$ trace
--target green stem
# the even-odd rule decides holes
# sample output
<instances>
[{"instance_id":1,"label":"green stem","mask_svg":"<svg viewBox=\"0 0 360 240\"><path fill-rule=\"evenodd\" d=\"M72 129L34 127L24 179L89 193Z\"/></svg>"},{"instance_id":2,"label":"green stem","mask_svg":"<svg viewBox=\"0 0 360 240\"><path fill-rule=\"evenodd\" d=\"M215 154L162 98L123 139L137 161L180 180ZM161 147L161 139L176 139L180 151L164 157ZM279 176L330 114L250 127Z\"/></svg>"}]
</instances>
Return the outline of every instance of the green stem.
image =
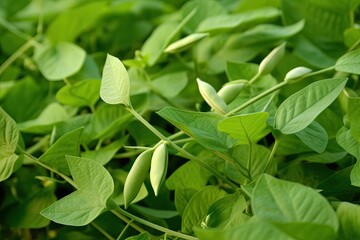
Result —
<instances>
[{"instance_id":1,"label":"green stem","mask_svg":"<svg viewBox=\"0 0 360 240\"><path fill-rule=\"evenodd\" d=\"M130 217L129 216L130 220L126 217L125 218L126 214L121 213L115 210L111 210L111 214L112 213L120 219L129 225L137 231L141 233L146 232L146 230L145 230L136 224L132 222L135 221ZM119 207L117 207L117 209L122 209ZM125 211L124 211L124 212L128 213Z\"/></svg>"},{"instance_id":2,"label":"green stem","mask_svg":"<svg viewBox=\"0 0 360 240\"><path fill-rule=\"evenodd\" d=\"M139 223L157 230L168 234L176 237L181 238L188 240L198 240L198 238L185 234L178 232L172 230L158 225L143 219L136 216L118 207L116 210L112 210L112 212L118 212L123 215Z\"/></svg>"},{"instance_id":3,"label":"green stem","mask_svg":"<svg viewBox=\"0 0 360 240\"><path fill-rule=\"evenodd\" d=\"M50 136L51 135L47 135L43 137L38 141L38 142L31 146L32 147L27 148L26 152L29 154L32 154L36 152L42 148L43 148L49 144Z\"/></svg>"},{"instance_id":4,"label":"green stem","mask_svg":"<svg viewBox=\"0 0 360 240\"><path fill-rule=\"evenodd\" d=\"M284 86L288 84L289 83L283 82L281 82L271 88L251 99L246 102L238 107L227 113L225 116L231 116L244 109L257 101L270 94L278 90Z\"/></svg>"},{"instance_id":5,"label":"green stem","mask_svg":"<svg viewBox=\"0 0 360 240\"><path fill-rule=\"evenodd\" d=\"M12 24L8 22L3 18L0 18L0 25L1 25L8 30L8 31L17 36L28 41L29 41L33 38L32 37L20 31Z\"/></svg>"},{"instance_id":6,"label":"green stem","mask_svg":"<svg viewBox=\"0 0 360 240\"><path fill-rule=\"evenodd\" d=\"M115 240L115 238L114 238L103 229L98 225L95 223L93 222L90 224L102 234L109 240Z\"/></svg>"},{"instance_id":7,"label":"green stem","mask_svg":"<svg viewBox=\"0 0 360 240\"><path fill-rule=\"evenodd\" d=\"M151 131L160 139L169 143L169 145L180 153L185 157L198 163L198 164L206 169L212 173L217 177L228 184L233 188L236 189L237 187L235 184L221 174L199 158L193 155L180 147L173 142L168 138L161 133L148 122L139 114L131 107L128 107L127 110L136 118L143 124Z\"/></svg>"},{"instance_id":8,"label":"green stem","mask_svg":"<svg viewBox=\"0 0 360 240\"><path fill-rule=\"evenodd\" d=\"M250 85L254 83L258 78L259 80L259 78L261 75L258 71L257 74L251 79L250 80L248 83Z\"/></svg>"},{"instance_id":9,"label":"green stem","mask_svg":"<svg viewBox=\"0 0 360 240\"><path fill-rule=\"evenodd\" d=\"M64 174L42 162L37 158L28 153L19 147L18 147L24 155L30 159L34 162L46 169L50 171L55 173L61 177L76 189L78 189L78 187L76 183L70 178Z\"/></svg>"},{"instance_id":10,"label":"green stem","mask_svg":"<svg viewBox=\"0 0 360 240\"><path fill-rule=\"evenodd\" d=\"M272 161L279 145L280 141L280 139L279 138L275 138L275 142L271 152L268 158L263 172L265 173L271 164Z\"/></svg>"},{"instance_id":11,"label":"green stem","mask_svg":"<svg viewBox=\"0 0 360 240\"><path fill-rule=\"evenodd\" d=\"M127 225L124 227L119 235L116 240L120 240L124 235L129 227L130 227L133 222L133 220L130 220L128 224L127 222Z\"/></svg>"},{"instance_id":12,"label":"green stem","mask_svg":"<svg viewBox=\"0 0 360 240\"><path fill-rule=\"evenodd\" d=\"M25 43L16 51L7 59L6 60L0 67L0 75L15 61L21 56L28 50L32 47L34 46L34 41L32 38Z\"/></svg>"},{"instance_id":13,"label":"green stem","mask_svg":"<svg viewBox=\"0 0 360 240\"><path fill-rule=\"evenodd\" d=\"M295 80L295 82L297 82L306 78L317 75L331 71L333 71L335 68L335 66L331 66L331 67L326 68L313 72L311 72L302 76L298 79ZM291 81L293 81L292 79Z\"/></svg>"}]
</instances>

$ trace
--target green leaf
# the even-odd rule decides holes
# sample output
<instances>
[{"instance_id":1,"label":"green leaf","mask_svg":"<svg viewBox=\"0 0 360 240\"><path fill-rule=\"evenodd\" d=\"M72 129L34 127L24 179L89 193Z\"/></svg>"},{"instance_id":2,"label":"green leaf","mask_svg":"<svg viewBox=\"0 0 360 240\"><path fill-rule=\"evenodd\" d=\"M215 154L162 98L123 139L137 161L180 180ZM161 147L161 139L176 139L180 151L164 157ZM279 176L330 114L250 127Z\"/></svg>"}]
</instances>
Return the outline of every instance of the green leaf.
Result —
<instances>
[{"instance_id":1,"label":"green leaf","mask_svg":"<svg viewBox=\"0 0 360 240\"><path fill-rule=\"evenodd\" d=\"M123 108L116 105L109 105L106 104L99 106L94 114L92 114L91 119L89 124L85 126L84 133L84 137L83 142L88 143L94 140L102 138L110 138L116 134L119 131L124 128L127 122L131 119L132 115Z\"/></svg>"},{"instance_id":2,"label":"green leaf","mask_svg":"<svg viewBox=\"0 0 360 240\"><path fill-rule=\"evenodd\" d=\"M232 194L224 196L212 204L207 211L207 215L205 219L204 224L207 228L220 228L227 229L235 226L241 223L245 223L250 217L243 213L243 212L247 206L245 198L237 192Z\"/></svg>"},{"instance_id":3,"label":"green leaf","mask_svg":"<svg viewBox=\"0 0 360 240\"><path fill-rule=\"evenodd\" d=\"M214 113L195 112L191 111L177 109L168 107L163 109L157 113L162 117L171 123L178 128L182 130L187 134L195 138L198 142L204 146L217 151L226 151L233 145L233 141L224 133L217 130L217 125L223 118L222 116Z\"/></svg>"},{"instance_id":4,"label":"green leaf","mask_svg":"<svg viewBox=\"0 0 360 240\"><path fill-rule=\"evenodd\" d=\"M306 161L316 163L322 163L327 164L336 162L344 158L347 154L348 153L344 151L342 152L336 152L332 153L332 152L325 151L319 154L306 154L300 155L297 159L297 160L302 161Z\"/></svg>"},{"instance_id":5,"label":"green leaf","mask_svg":"<svg viewBox=\"0 0 360 240\"><path fill-rule=\"evenodd\" d=\"M351 133L354 138L359 142L360 142L360 120L359 122L360 116L360 98L358 97L351 97L349 98L348 99L348 115L350 126Z\"/></svg>"},{"instance_id":6,"label":"green leaf","mask_svg":"<svg viewBox=\"0 0 360 240\"><path fill-rule=\"evenodd\" d=\"M358 187L360 187L360 161L358 158L350 174L351 185Z\"/></svg>"},{"instance_id":7,"label":"green leaf","mask_svg":"<svg viewBox=\"0 0 360 240\"><path fill-rule=\"evenodd\" d=\"M100 90L100 96L105 103L112 104L121 104L126 106L130 106L130 85L129 76L126 69L122 63L119 59L107 53L106 61L104 66Z\"/></svg>"},{"instance_id":8,"label":"green leaf","mask_svg":"<svg viewBox=\"0 0 360 240\"><path fill-rule=\"evenodd\" d=\"M0 181L6 180L13 172L19 156L14 153L17 147L20 135L15 122L0 106Z\"/></svg>"},{"instance_id":9,"label":"green leaf","mask_svg":"<svg viewBox=\"0 0 360 240\"><path fill-rule=\"evenodd\" d=\"M258 181L253 192L252 200L252 208L255 216L265 220L280 223L310 223L330 226L334 231L338 231L338 220L334 211L329 202L316 191L309 187L300 184L277 179L265 173Z\"/></svg>"},{"instance_id":10,"label":"green leaf","mask_svg":"<svg viewBox=\"0 0 360 240\"><path fill-rule=\"evenodd\" d=\"M303 29L304 25L304 21L300 21L292 25L284 26L280 26L269 24L264 24L258 25L251 29L239 34L236 40L242 46L247 46L253 44L265 43L274 41L288 38L298 33Z\"/></svg>"},{"instance_id":11,"label":"green leaf","mask_svg":"<svg viewBox=\"0 0 360 240\"><path fill-rule=\"evenodd\" d=\"M275 127L285 134L290 134L298 132L305 128L326 108L334 101L345 86L347 79L326 79L311 84L287 98L279 107L275 115Z\"/></svg>"},{"instance_id":12,"label":"green leaf","mask_svg":"<svg viewBox=\"0 0 360 240\"><path fill-rule=\"evenodd\" d=\"M149 234L148 232L144 232L138 235L126 238L126 240L150 240L152 239Z\"/></svg>"},{"instance_id":13,"label":"green leaf","mask_svg":"<svg viewBox=\"0 0 360 240\"><path fill-rule=\"evenodd\" d=\"M111 176L102 165L92 160L78 157L66 156L70 171L74 181L77 184L78 190L59 200L42 211L41 212L42 215L59 224L75 226L83 226L88 224L96 218L100 213L106 209L106 203L108 199L114 191L114 184Z\"/></svg>"},{"instance_id":14,"label":"green leaf","mask_svg":"<svg viewBox=\"0 0 360 240\"><path fill-rule=\"evenodd\" d=\"M56 17L50 24L47 29L46 35L50 40L55 42L64 41L75 41L78 36L82 33L86 31L91 29L105 12L108 8L106 2L89 2L89 3L81 5L78 7L65 11L58 15ZM88 14L91 13L91 16Z\"/></svg>"},{"instance_id":15,"label":"green leaf","mask_svg":"<svg viewBox=\"0 0 360 240\"><path fill-rule=\"evenodd\" d=\"M125 137L113 142L106 146L96 150L82 152L82 157L91 159L95 160L101 164L104 165L108 163L114 156L119 149L123 146L124 146L126 142L128 139L128 137Z\"/></svg>"},{"instance_id":16,"label":"green leaf","mask_svg":"<svg viewBox=\"0 0 360 240\"><path fill-rule=\"evenodd\" d=\"M183 72L177 72L166 74L163 75L157 78L152 81L153 89L160 93L163 96L167 98L171 98L175 97L185 88L188 83L188 78L186 72L181 71Z\"/></svg>"},{"instance_id":17,"label":"green leaf","mask_svg":"<svg viewBox=\"0 0 360 240\"><path fill-rule=\"evenodd\" d=\"M360 206L346 202L341 202L337 210L337 215L339 219L340 225L339 233L339 237L338 239L348 240L355 239L360 239L360 221L358 215L359 217L360 211Z\"/></svg>"},{"instance_id":18,"label":"green leaf","mask_svg":"<svg viewBox=\"0 0 360 240\"><path fill-rule=\"evenodd\" d=\"M265 239L288 240L293 239L288 236L279 230L270 223L263 221L257 221L244 224L240 224L233 228L224 230L220 229L202 229L198 227L194 229L196 236L201 240L220 240L239 239L254 240Z\"/></svg>"},{"instance_id":19,"label":"green leaf","mask_svg":"<svg viewBox=\"0 0 360 240\"><path fill-rule=\"evenodd\" d=\"M197 192L197 190L193 189L187 189L183 188L185 189L176 189L175 192L175 200L174 200L176 209L179 213L182 216L185 209L187 204L194 194L195 195Z\"/></svg>"},{"instance_id":20,"label":"green leaf","mask_svg":"<svg viewBox=\"0 0 360 240\"><path fill-rule=\"evenodd\" d=\"M56 197L54 193L54 186L49 186L44 188L27 198L22 200L19 206L12 208L8 214L9 218L7 224L14 228L41 228L45 227L49 225L50 221L42 216L41 216L39 212L48 206L56 201Z\"/></svg>"},{"instance_id":21,"label":"green leaf","mask_svg":"<svg viewBox=\"0 0 360 240\"><path fill-rule=\"evenodd\" d=\"M274 226L284 233L288 235L289 239L310 240L324 240L335 239L336 237L336 232L334 229L327 225L322 224L306 223L299 223L295 222L297 223L273 223Z\"/></svg>"},{"instance_id":22,"label":"green leaf","mask_svg":"<svg viewBox=\"0 0 360 240\"><path fill-rule=\"evenodd\" d=\"M67 163L65 157L65 155L79 156L80 152L80 140L83 128L79 128L64 135L57 140L39 159L39 161L44 163L54 168L67 175L69 175L70 171Z\"/></svg>"},{"instance_id":23,"label":"green leaf","mask_svg":"<svg viewBox=\"0 0 360 240\"><path fill-rule=\"evenodd\" d=\"M67 105L75 106L79 107L84 106L94 106L96 102L97 102L99 98L99 93L101 81L97 80L83 80L76 83L72 85L67 85L62 88L58 91L56 95L56 99L61 103Z\"/></svg>"},{"instance_id":24,"label":"green leaf","mask_svg":"<svg viewBox=\"0 0 360 240\"><path fill-rule=\"evenodd\" d=\"M224 196L226 193L222 190L217 187L213 186L206 186L197 192L190 200L186 206L183 215L182 222L181 231L185 233L192 233L192 229L196 226L200 226L202 221L205 219L208 208L217 200Z\"/></svg>"},{"instance_id":25,"label":"green leaf","mask_svg":"<svg viewBox=\"0 0 360 240\"><path fill-rule=\"evenodd\" d=\"M360 74L359 66L360 62L360 50L359 48L357 49L347 53L339 58L336 63L335 66L335 70L338 71L351 73L356 74Z\"/></svg>"},{"instance_id":26,"label":"green leaf","mask_svg":"<svg viewBox=\"0 0 360 240\"><path fill-rule=\"evenodd\" d=\"M306 145L315 151L319 153L325 152L324 151L328 142L328 136L326 131L318 122L314 121L312 123L302 130L294 134Z\"/></svg>"},{"instance_id":27,"label":"green leaf","mask_svg":"<svg viewBox=\"0 0 360 240\"><path fill-rule=\"evenodd\" d=\"M192 0L194 1L189 1L182 7L181 12L183 17L187 16L189 13L195 9L197 10L196 13L185 26L185 30L188 32L195 32L201 22L206 19L213 16L226 14L226 12L223 6L220 2L213 0Z\"/></svg>"},{"instance_id":28,"label":"green leaf","mask_svg":"<svg viewBox=\"0 0 360 240\"><path fill-rule=\"evenodd\" d=\"M54 125L63 121L65 121L69 119L70 118L70 114L68 112L64 107L57 103L50 103L40 114L37 118L24 122L18 124L18 127L20 131L30 133L50 133L53 128Z\"/></svg>"},{"instance_id":29,"label":"green leaf","mask_svg":"<svg viewBox=\"0 0 360 240\"><path fill-rule=\"evenodd\" d=\"M254 181L261 176L264 172L265 167L267 163L266 159L268 159L271 151L267 148L261 145L255 144L251 144L249 145L238 145L233 149L232 154L233 159L234 159L243 166L247 166L250 175L252 180ZM240 180L243 178L239 173L237 169L228 163L227 167L226 172L230 177L238 182L243 183L244 181ZM268 167L266 172L270 174L276 173L277 166L276 161L272 161L274 162Z\"/></svg>"},{"instance_id":30,"label":"green leaf","mask_svg":"<svg viewBox=\"0 0 360 240\"><path fill-rule=\"evenodd\" d=\"M336 139L339 145L349 153L354 156L358 159L360 159L360 142L355 139L352 134L350 129L348 127L344 126L337 132Z\"/></svg>"},{"instance_id":31,"label":"green leaf","mask_svg":"<svg viewBox=\"0 0 360 240\"><path fill-rule=\"evenodd\" d=\"M80 70L85 61L86 56L86 52L81 48L73 43L65 42L60 42L53 46L48 46L43 49L39 49L36 55L35 60L39 68L39 69L46 79L53 81L61 80L70 76L74 74Z\"/></svg>"},{"instance_id":32,"label":"green leaf","mask_svg":"<svg viewBox=\"0 0 360 240\"><path fill-rule=\"evenodd\" d=\"M176 170L166 181L166 186L169 190L184 189L188 188L197 190L205 186L208 181L208 180L211 175L211 173L204 169L198 164L192 161L190 161L177 168Z\"/></svg>"},{"instance_id":33,"label":"green leaf","mask_svg":"<svg viewBox=\"0 0 360 240\"><path fill-rule=\"evenodd\" d=\"M141 53L147 61L148 65L152 66L159 60L162 55L165 48L169 40L169 36L171 36L175 28L176 31L178 25L176 23L172 22L165 22L157 27L152 33L150 37L146 40L142 46L141 51Z\"/></svg>"},{"instance_id":34,"label":"green leaf","mask_svg":"<svg viewBox=\"0 0 360 240\"><path fill-rule=\"evenodd\" d=\"M229 31L234 30L240 28L245 28L257 23L267 22L275 19L280 16L281 12L275 8L270 7L266 8L261 8L256 10L243 12L238 14L228 15L218 15L206 18L200 24L197 29L197 32L202 32L219 33L225 31Z\"/></svg>"},{"instance_id":35,"label":"green leaf","mask_svg":"<svg viewBox=\"0 0 360 240\"><path fill-rule=\"evenodd\" d=\"M269 114L266 112L257 112L259 113L245 114L227 118L219 122L217 129L221 131L226 133L234 139L238 140L237 144L248 144L255 143L267 135L270 131L270 130L267 124L267 119L269 118Z\"/></svg>"}]
</instances>

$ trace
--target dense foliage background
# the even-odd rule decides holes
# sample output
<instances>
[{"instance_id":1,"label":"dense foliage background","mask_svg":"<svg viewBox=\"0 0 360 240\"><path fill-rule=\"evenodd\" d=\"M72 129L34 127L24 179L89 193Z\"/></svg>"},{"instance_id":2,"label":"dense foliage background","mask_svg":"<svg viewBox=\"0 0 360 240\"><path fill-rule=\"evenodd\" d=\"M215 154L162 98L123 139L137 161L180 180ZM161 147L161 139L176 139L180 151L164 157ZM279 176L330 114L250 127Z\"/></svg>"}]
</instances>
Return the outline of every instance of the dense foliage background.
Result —
<instances>
[{"instance_id":1,"label":"dense foliage background","mask_svg":"<svg viewBox=\"0 0 360 240\"><path fill-rule=\"evenodd\" d=\"M61 0L0 0L0 7L0 239L272 239L360 239L360 163L360 100L359 95L360 55L359 0L217 0Z\"/></svg>"}]
</instances>

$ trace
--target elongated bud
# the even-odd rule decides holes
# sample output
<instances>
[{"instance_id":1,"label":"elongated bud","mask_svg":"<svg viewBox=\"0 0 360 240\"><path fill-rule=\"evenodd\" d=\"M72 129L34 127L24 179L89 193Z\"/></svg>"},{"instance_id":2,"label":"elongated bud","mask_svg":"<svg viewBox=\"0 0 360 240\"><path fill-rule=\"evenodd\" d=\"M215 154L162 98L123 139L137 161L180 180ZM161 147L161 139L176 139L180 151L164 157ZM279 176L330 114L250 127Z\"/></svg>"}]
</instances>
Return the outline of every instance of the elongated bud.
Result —
<instances>
[{"instance_id":1,"label":"elongated bud","mask_svg":"<svg viewBox=\"0 0 360 240\"><path fill-rule=\"evenodd\" d=\"M182 51L190 47L196 43L209 35L209 33L194 33L189 35L170 44L164 51L164 52L169 53L174 53Z\"/></svg>"},{"instance_id":2,"label":"elongated bud","mask_svg":"<svg viewBox=\"0 0 360 240\"><path fill-rule=\"evenodd\" d=\"M311 72L312 70L308 68L304 67L297 67L289 71L286 75L284 79L285 82L292 83L297 81L295 80L297 80L304 75Z\"/></svg>"},{"instance_id":3,"label":"elongated bud","mask_svg":"<svg viewBox=\"0 0 360 240\"><path fill-rule=\"evenodd\" d=\"M282 44L271 51L262 61L259 66L258 70L258 74L261 75L265 75L270 73L284 56L285 54L285 49L286 43L284 43Z\"/></svg>"},{"instance_id":4,"label":"elongated bud","mask_svg":"<svg viewBox=\"0 0 360 240\"><path fill-rule=\"evenodd\" d=\"M217 112L221 114L224 114L228 112L228 107L226 103L224 101L217 93L215 89L209 84L199 79L197 79L197 81L200 93L209 106L211 107Z\"/></svg>"},{"instance_id":5,"label":"elongated bud","mask_svg":"<svg viewBox=\"0 0 360 240\"><path fill-rule=\"evenodd\" d=\"M127 208L130 203L134 200L139 192L141 187L149 173L150 166L153 149L148 149L140 154L136 159L132 167L129 172L124 185L124 194L125 208Z\"/></svg>"},{"instance_id":6,"label":"elongated bud","mask_svg":"<svg viewBox=\"0 0 360 240\"><path fill-rule=\"evenodd\" d=\"M240 80L236 81L230 82L226 84L218 91L218 95L224 100L224 102L228 104L229 103L233 100L235 99L235 98L241 91L244 87L247 81L245 80Z\"/></svg>"},{"instance_id":7,"label":"elongated bud","mask_svg":"<svg viewBox=\"0 0 360 240\"><path fill-rule=\"evenodd\" d=\"M166 176L168 164L168 154L167 147L166 143L163 143L157 147L154 151L153 156L152 154L150 173L150 181L155 194L155 196L157 196L160 188Z\"/></svg>"}]
</instances>

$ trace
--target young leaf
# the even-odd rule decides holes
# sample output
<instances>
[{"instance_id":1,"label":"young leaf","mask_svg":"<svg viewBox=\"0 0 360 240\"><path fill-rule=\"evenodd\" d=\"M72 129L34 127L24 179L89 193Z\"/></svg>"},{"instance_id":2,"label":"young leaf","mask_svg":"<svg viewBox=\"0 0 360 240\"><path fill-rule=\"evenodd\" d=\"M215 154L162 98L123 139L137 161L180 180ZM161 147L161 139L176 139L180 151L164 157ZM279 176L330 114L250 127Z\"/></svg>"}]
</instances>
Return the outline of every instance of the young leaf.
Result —
<instances>
[{"instance_id":1,"label":"young leaf","mask_svg":"<svg viewBox=\"0 0 360 240\"><path fill-rule=\"evenodd\" d=\"M267 135L270 131L267 124L267 119L269 118L269 114L265 112L257 112L259 113L246 114L227 118L218 123L218 130L226 133L234 139L238 140L237 144L248 144L255 143Z\"/></svg>"},{"instance_id":2,"label":"young leaf","mask_svg":"<svg viewBox=\"0 0 360 240\"><path fill-rule=\"evenodd\" d=\"M305 128L326 108L334 101L345 86L347 79L326 79L311 84L287 98L278 108L275 115L275 128L280 130L283 134L290 134L298 132Z\"/></svg>"},{"instance_id":3,"label":"young leaf","mask_svg":"<svg viewBox=\"0 0 360 240\"><path fill-rule=\"evenodd\" d=\"M79 128L64 135L57 140L39 159L39 161L44 163L54 168L67 175L70 175L70 171L67 163L65 157L65 155L79 156L80 152L80 140L83 128Z\"/></svg>"},{"instance_id":4,"label":"young leaf","mask_svg":"<svg viewBox=\"0 0 360 240\"><path fill-rule=\"evenodd\" d=\"M43 49L39 49L39 51L35 57L35 60L39 68L39 69L46 79L53 81L61 80L70 76L74 74L80 70L85 61L86 56L86 52L81 48L73 43L67 42L61 42L53 46L48 46Z\"/></svg>"},{"instance_id":5,"label":"young leaf","mask_svg":"<svg viewBox=\"0 0 360 240\"><path fill-rule=\"evenodd\" d=\"M79 189L74 192L59 200L42 211L41 212L42 215L57 223L74 226L83 226L88 224L96 218L100 213L106 209L106 202L113 192L114 188L114 184L111 176L107 170L100 164L93 160L78 157L66 156L70 171L74 181Z\"/></svg>"},{"instance_id":6,"label":"young leaf","mask_svg":"<svg viewBox=\"0 0 360 240\"><path fill-rule=\"evenodd\" d=\"M255 216L265 220L281 223L306 223L321 224L329 226L336 232L338 229L338 220L333 209L327 200L316 191L311 188L300 184L277 179L265 173L258 181L253 192L252 201L252 207Z\"/></svg>"},{"instance_id":7,"label":"young leaf","mask_svg":"<svg viewBox=\"0 0 360 240\"><path fill-rule=\"evenodd\" d=\"M356 74L360 74L360 70L358 66L359 66L360 62L360 50L359 48L357 49L347 53L338 59L335 65L335 70L338 71L346 72Z\"/></svg>"},{"instance_id":8,"label":"young leaf","mask_svg":"<svg viewBox=\"0 0 360 240\"><path fill-rule=\"evenodd\" d=\"M311 124L302 130L294 134L303 142L303 143L315 151L319 153L322 153L325 149L327 145L328 141L328 136L326 131L318 122L314 121Z\"/></svg>"},{"instance_id":9,"label":"young leaf","mask_svg":"<svg viewBox=\"0 0 360 240\"><path fill-rule=\"evenodd\" d=\"M210 206L217 200L224 196L226 193L222 190L217 187L213 186L206 186L196 193L190 200L186 206L183 214L182 223L182 232L191 233L194 226L200 226L202 221L206 216L207 211Z\"/></svg>"},{"instance_id":10,"label":"young leaf","mask_svg":"<svg viewBox=\"0 0 360 240\"><path fill-rule=\"evenodd\" d=\"M130 106L130 85L129 76L126 69L122 63L119 59L107 53L106 61L104 66L102 78L100 90L100 96L103 101L109 104L121 104L126 106L126 107Z\"/></svg>"},{"instance_id":11,"label":"young leaf","mask_svg":"<svg viewBox=\"0 0 360 240\"><path fill-rule=\"evenodd\" d=\"M0 106L0 181L7 179L12 173L17 162L18 156L14 153L17 147L20 135L15 122Z\"/></svg>"},{"instance_id":12,"label":"young leaf","mask_svg":"<svg viewBox=\"0 0 360 240\"><path fill-rule=\"evenodd\" d=\"M242 222L246 222L250 217L244 214L243 212L247 206L245 198L237 192L233 193L234 194L227 195L213 203L209 208L205 219L204 224L208 228L225 228L227 229L237 225Z\"/></svg>"}]
</instances>

